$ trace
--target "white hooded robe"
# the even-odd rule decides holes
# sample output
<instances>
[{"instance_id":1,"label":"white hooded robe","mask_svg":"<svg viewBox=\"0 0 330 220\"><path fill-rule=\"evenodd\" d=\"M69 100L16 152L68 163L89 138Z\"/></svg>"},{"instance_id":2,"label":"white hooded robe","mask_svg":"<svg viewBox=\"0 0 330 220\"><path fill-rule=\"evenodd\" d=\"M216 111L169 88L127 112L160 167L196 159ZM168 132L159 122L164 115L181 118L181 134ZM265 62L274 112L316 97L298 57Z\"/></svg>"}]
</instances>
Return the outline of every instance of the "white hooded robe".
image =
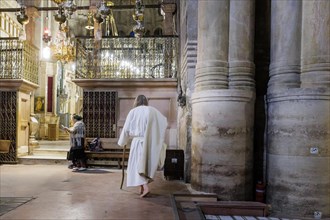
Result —
<instances>
[{"instance_id":1,"label":"white hooded robe","mask_svg":"<svg viewBox=\"0 0 330 220\"><path fill-rule=\"evenodd\" d=\"M166 145L164 144L165 132L167 125L167 119L156 108L149 106L139 106L132 109L128 114L117 145L123 146L128 143L129 137L133 137L131 144L127 170L127 186L137 186L145 184L151 181L154 177L156 171L159 166L164 164Z\"/></svg>"}]
</instances>

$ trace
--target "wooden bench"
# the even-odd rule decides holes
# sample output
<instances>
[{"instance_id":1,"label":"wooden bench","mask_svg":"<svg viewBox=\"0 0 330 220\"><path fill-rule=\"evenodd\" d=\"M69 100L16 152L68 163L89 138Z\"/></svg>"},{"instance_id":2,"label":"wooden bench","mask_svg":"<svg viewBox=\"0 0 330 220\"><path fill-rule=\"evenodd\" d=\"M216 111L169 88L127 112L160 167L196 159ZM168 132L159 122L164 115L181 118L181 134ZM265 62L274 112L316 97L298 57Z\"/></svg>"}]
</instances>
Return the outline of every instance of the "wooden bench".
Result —
<instances>
[{"instance_id":1,"label":"wooden bench","mask_svg":"<svg viewBox=\"0 0 330 220\"><path fill-rule=\"evenodd\" d=\"M126 147L124 157L124 162L123 159L123 152L124 148L119 146L117 143L118 139L114 138L100 138L101 146L103 149L103 151L92 151L86 150L85 152L87 159L87 165L90 166L116 166L120 168L124 165L126 167L127 163L129 155L129 146ZM87 145L95 138L86 138L86 145Z\"/></svg>"}]
</instances>

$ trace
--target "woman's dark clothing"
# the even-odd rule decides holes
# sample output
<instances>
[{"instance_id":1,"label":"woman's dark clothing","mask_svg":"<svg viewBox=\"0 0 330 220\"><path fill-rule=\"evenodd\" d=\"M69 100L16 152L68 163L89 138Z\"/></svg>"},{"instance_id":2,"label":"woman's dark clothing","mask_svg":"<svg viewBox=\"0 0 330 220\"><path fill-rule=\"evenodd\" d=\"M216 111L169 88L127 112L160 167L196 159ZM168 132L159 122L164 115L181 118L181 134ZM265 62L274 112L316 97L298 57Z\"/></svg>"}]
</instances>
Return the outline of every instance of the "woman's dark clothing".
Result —
<instances>
[{"instance_id":1,"label":"woman's dark clothing","mask_svg":"<svg viewBox=\"0 0 330 220\"><path fill-rule=\"evenodd\" d=\"M86 165L86 156L84 151L85 133L85 126L83 122L81 121L76 121L73 127L69 128L68 130L70 133L70 144L71 148L70 150L72 153L72 161L74 166L78 166L78 167L82 166L85 167Z\"/></svg>"},{"instance_id":2,"label":"woman's dark clothing","mask_svg":"<svg viewBox=\"0 0 330 220\"><path fill-rule=\"evenodd\" d=\"M73 147L72 149L73 159L73 160L77 161L75 160L86 160L86 156L84 151L84 147ZM82 146L84 146L84 138L82 138L81 142Z\"/></svg>"}]
</instances>

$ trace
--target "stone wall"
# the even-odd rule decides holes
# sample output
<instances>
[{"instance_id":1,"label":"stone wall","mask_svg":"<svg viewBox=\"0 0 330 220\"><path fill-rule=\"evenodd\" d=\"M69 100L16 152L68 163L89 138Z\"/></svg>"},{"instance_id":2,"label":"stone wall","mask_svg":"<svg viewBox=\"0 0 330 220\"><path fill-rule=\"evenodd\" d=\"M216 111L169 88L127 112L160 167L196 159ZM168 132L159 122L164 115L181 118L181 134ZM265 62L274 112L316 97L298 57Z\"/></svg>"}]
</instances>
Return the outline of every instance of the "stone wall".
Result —
<instances>
[{"instance_id":1,"label":"stone wall","mask_svg":"<svg viewBox=\"0 0 330 220\"><path fill-rule=\"evenodd\" d=\"M128 113L132 109L133 103L136 97L141 94L145 95L149 101L149 105L153 106L159 110L168 120L168 126L166 131L165 140L168 148L175 149L177 148L177 101L176 103L177 95L176 89L177 85L176 79L137 79L115 80L81 80L77 79L72 81L74 82L85 90L90 92L97 91L116 91L118 95L118 99L116 132L118 138Z\"/></svg>"}]
</instances>

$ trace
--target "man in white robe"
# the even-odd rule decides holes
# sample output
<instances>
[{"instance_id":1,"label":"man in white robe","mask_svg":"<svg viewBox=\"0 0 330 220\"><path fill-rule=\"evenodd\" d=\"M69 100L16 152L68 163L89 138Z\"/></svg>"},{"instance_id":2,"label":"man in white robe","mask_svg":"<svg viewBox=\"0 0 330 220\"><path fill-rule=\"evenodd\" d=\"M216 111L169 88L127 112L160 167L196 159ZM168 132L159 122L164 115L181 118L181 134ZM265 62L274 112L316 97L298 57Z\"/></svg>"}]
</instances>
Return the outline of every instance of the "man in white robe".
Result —
<instances>
[{"instance_id":1,"label":"man in white robe","mask_svg":"<svg viewBox=\"0 0 330 220\"><path fill-rule=\"evenodd\" d=\"M165 157L166 146L164 143L165 132L167 125L167 120L155 107L148 106L148 102L145 96L140 95L135 99L134 107L128 114L117 145L123 146L127 144L130 137L133 138L131 143L127 171L127 187L136 186L141 186L141 197L148 195L150 191L147 184L153 180L156 171L160 164L163 165Z\"/></svg>"}]
</instances>

